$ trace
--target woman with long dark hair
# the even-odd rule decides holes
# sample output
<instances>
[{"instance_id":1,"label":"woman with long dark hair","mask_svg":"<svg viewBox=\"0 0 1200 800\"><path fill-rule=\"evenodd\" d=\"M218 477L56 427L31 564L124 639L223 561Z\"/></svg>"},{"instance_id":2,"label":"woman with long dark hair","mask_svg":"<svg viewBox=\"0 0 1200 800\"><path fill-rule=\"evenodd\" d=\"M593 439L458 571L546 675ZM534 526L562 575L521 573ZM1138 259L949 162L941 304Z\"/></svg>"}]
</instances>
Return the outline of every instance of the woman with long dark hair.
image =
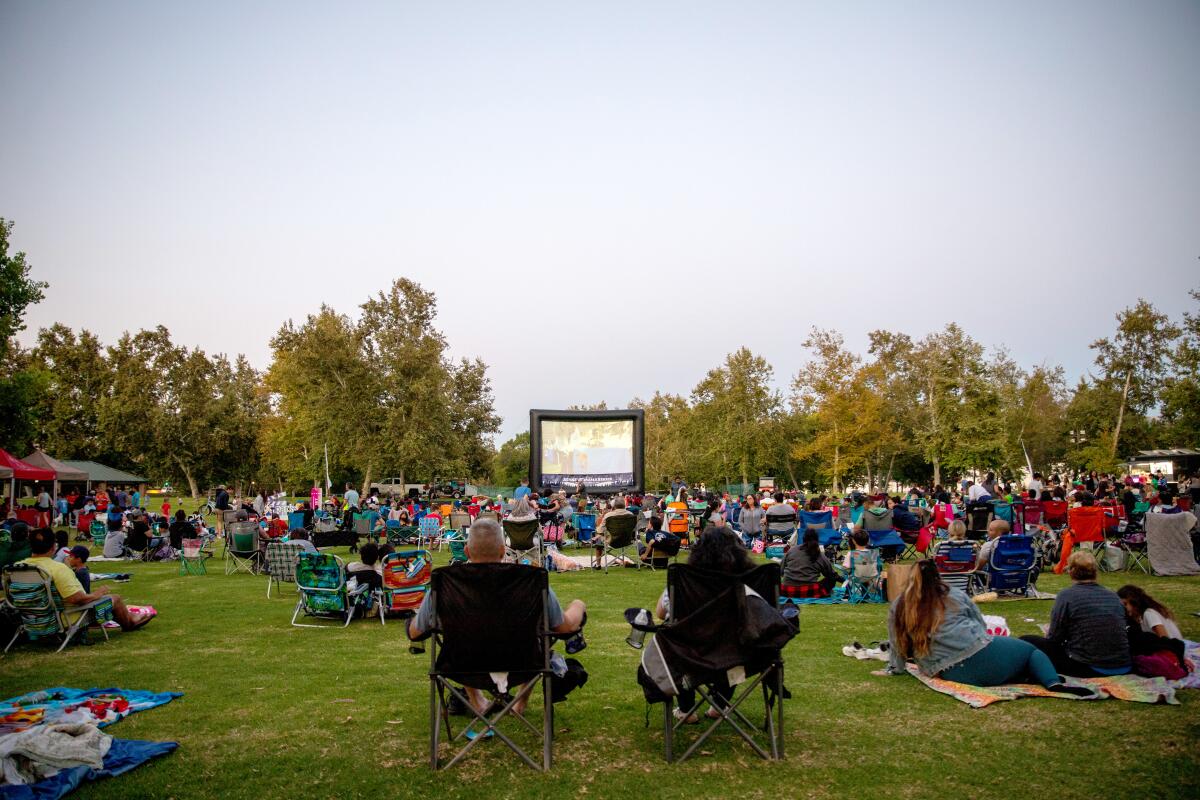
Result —
<instances>
[{"instance_id":1,"label":"woman with long dark hair","mask_svg":"<svg viewBox=\"0 0 1200 800\"><path fill-rule=\"evenodd\" d=\"M784 557L782 565L782 579L781 594L788 597L801 598L820 598L829 597L838 579L837 573L820 547L818 534L815 529L807 529L803 535L801 544L790 548Z\"/></svg>"},{"instance_id":2,"label":"woman with long dark hair","mask_svg":"<svg viewBox=\"0 0 1200 800\"><path fill-rule=\"evenodd\" d=\"M918 560L907 588L892 605L889 616L890 651L888 674L903 674L906 660L913 660L924 675L980 686L991 686L1012 683L1035 682L1052 691L1072 694L1092 700L1099 695L1091 688L1065 685L1049 658L1034 646L1017 638L989 635L980 611L965 593L942 582L933 559Z\"/></svg>"}]
</instances>

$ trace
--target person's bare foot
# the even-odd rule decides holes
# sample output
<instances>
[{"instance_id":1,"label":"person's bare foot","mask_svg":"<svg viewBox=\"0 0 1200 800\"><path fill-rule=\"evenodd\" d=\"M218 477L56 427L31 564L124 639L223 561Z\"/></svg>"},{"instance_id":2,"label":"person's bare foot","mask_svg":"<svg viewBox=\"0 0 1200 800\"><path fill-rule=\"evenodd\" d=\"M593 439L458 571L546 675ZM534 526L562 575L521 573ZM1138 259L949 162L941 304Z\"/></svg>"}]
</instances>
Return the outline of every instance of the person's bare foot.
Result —
<instances>
[{"instance_id":1,"label":"person's bare foot","mask_svg":"<svg viewBox=\"0 0 1200 800\"><path fill-rule=\"evenodd\" d=\"M122 629L126 631L132 631L144 626L153 619L155 615L149 614L130 615L130 625Z\"/></svg>"}]
</instances>

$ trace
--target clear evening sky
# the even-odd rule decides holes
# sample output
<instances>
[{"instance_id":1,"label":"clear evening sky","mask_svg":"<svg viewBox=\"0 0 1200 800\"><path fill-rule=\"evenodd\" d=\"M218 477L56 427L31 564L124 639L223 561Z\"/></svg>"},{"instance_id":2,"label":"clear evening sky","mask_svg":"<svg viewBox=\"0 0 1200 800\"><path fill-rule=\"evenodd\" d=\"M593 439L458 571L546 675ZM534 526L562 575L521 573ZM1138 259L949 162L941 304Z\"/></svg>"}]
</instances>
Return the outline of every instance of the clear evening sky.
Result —
<instances>
[{"instance_id":1,"label":"clear evening sky","mask_svg":"<svg viewBox=\"0 0 1200 800\"><path fill-rule=\"evenodd\" d=\"M799 346L810 326L836 327L861 351L869 329L888 328L920 336L953 320L986 345L1006 344L1022 365L1061 362L1075 378L1092 362L1088 342L1113 330L1113 314L1142 295L1177 318L1200 275L1200 2L632 3L69 3L0 1L0 216L17 221L14 242L51 286L45 301L29 312L23 343L56 320L113 341L123 330L166 324L177 341L213 352L244 353L260 368L269 364L269 339L286 318L301 319L323 301L346 313L401 274L437 292L440 324L456 355L478 355L488 362L506 437L526 427L527 410L688 390L729 351L744 344L771 360L782 387L805 358Z\"/></svg>"}]
</instances>

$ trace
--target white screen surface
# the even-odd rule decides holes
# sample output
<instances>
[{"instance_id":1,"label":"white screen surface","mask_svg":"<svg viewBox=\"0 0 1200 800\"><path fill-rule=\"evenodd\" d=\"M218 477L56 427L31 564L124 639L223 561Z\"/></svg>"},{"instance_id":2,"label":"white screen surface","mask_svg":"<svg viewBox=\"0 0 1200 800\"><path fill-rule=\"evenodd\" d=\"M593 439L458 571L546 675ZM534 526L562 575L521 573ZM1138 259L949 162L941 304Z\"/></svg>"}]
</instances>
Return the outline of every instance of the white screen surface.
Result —
<instances>
[{"instance_id":1,"label":"white screen surface","mask_svg":"<svg viewBox=\"0 0 1200 800\"><path fill-rule=\"evenodd\" d=\"M541 420L541 466L543 475L571 476L632 475L634 459L634 422L630 419L576 421L566 420Z\"/></svg>"}]
</instances>

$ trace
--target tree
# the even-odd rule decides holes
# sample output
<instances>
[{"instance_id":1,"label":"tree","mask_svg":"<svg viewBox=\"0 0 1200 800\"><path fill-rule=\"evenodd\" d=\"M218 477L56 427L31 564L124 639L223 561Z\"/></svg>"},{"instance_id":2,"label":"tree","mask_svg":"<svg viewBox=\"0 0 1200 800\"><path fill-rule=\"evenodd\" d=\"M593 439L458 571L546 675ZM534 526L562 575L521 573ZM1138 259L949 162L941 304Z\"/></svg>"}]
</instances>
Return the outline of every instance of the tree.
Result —
<instances>
[{"instance_id":1,"label":"tree","mask_svg":"<svg viewBox=\"0 0 1200 800\"><path fill-rule=\"evenodd\" d=\"M1184 312L1179 341L1171 354L1172 373L1166 378L1162 396L1162 417L1169 427L1170 445L1188 447L1200 446L1200 313ZM1200 290L1193 290L1189 293L1193 300L1200 301Z\"/></svg>"},{"instance_id":2,"label":"tree","mask_svg":"<svg viewBox=\"0 0 1200 800\"><path fill-rule=\"evenodd\" d=\"M30 280L31 266L26 262L26 253L18 251L14 255L9 254L9 237L14 227L14 222L0 218L0 360L4 357L10 347L10 339L18 332L24 329L23 319L26 308L41 301L44 297L44 291L48 286L47 282Z\"/></svg>"},{"instance_id":3,"label":"tree","mask_svg":"<svg viewBox=\"0 0 1200 800\"><path fill-rule=\"evenodd\" d=\"M802 346L812 351L812 357L793 379L791 404L794 412L813 416L816 428L815 437L804 443L796 443L794 455L800 458L816 457L827 466L826 472L835 492L840 492L844 478L856 465L847 450L851 437L847 436L846 426L854 420L846 413L855 396L854 383L862 359L846 349L842 335L836 331L813 328Z\"/></svg>"},{"instance_id":4,"label":"tree","mask_svg":"<svg viewBox=\"0 0 1200 800\"><path fill-rule=\"evenodd\" d=\"M662 488L669 486L674 476L685 475L688 465L687 431L691 409L686 398L678 395L656 392L649 401L635 398L630 402L630 408L641 408L644 413L644 476L647 487Z\"/></svg>"},{"instance_id":5,"label":"tree","mask_svg":"<svg viewBox=\"0 0 1200 800\"><path fill-rule=\"evenodd\" d=\"M530 451L530 436L529 431L523 431L502 444L492 460L491 479L494 485L505 487L516 487L520 481L529 477Z\"/></svg>"},{"instance_id":6,"label":"tree","mask_svg":"<svg viewBox=\"0 0 1200 800\"><path fill-rule=\"evenodd\" d=\"M268 464L282 475L305 475L316 481L323 473L323 449L328 445L332 472L349 472L360 478L365 492L374 475L397 476L401 482L418 473L430 479L444 471L466 472L468 477L485 474L491 460L491 436L499 427L485 364L477 359L449 362L443 335L433 327L437 299L410 279L399 278L389 288L364 302L357 322L324 306L301 326L286 322L272 341L273 361L265 376L272 414L265 431L264 452Z\"/></svg>"},{"instance_id":7,"label":"tree","mask_svg":"<svg viewBox=\"0 0 1200 800\"><path fill-rule=\"evenodd\" d=\"M0 217L0 442L19 452L30 449L35 439L39 409L48 388L49 376L33 362L12 337L24 328L23 319L26 308L41 301L48 284L30 279L31 268L23 251L9 255L9 237L15 223Z\"/></svg>"},{"instance_id":8,"label":"tree","mask_svg":"<svg viewBox=\"0 0 1200 800\"><path fill-rule=\"evenodd\" d=\"M1096 352L1095 363L1102 371L1104 381L1114 387L1120 387L1115 421L1112 430L1109 449L1110 460L1116 459L1126 413L1144 414L1154 405L1157 393L1161 390L1165 377L1159 366L1163 357L1170 354L1181 330L1145 300L1139 299L1133 307L1125 309L1117 315L1117 330L1112 338L1099 339L1090 345Z\"/></svg>"},{"instance_id":9,"label":"tree","mask_svg":"<svg viewBox=\"0 0 1200 800\"><path fill-rule=\"evenodd\" d=\"M47 387L37 410L38 422L37 437L39 445L61 459L93 459L103 461L113 456L100 427L99 407L111 388L113 377L103 346L97 337L85 329L77 335L71 328L57 322L52 327L39 330L37 344L32 352L32 361L44 368L47 378Z\"/></svg>"},{"instance_id":10,"label":"tree","mask_svg":"<svg viewBox=\"0 0 1200 800\"><path fill-rule=\"evenodd\" d=\"M693 407L689 416L690 462L695 462L701 472L701 477L710 480L739 476L744 485L765 461L770 449L767 443L772 434L770 424L781 408L780 397L769 385L774 372L765 360L743 347L727 356L723 365L710 371L692 392Z\"/></svg>"}]
</instances>

